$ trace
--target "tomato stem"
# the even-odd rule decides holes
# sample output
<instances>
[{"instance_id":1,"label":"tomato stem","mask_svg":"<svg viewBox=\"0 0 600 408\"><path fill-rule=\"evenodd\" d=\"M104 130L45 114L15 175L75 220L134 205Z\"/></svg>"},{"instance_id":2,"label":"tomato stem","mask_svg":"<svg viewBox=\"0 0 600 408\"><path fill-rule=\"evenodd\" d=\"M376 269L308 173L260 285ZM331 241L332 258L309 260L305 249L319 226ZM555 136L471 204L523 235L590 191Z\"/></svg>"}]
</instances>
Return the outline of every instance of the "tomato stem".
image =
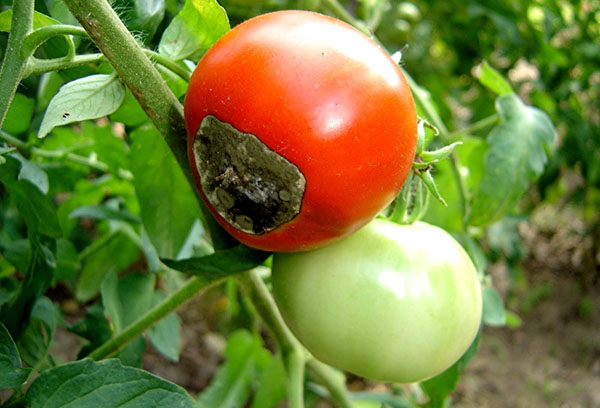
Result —
<instances>
[{"instance_id":1,"label":"tomato stem","mask_svg":"<svg viewBox=\"0 0 600 408\"><path fill-rule=\"evenodd\" d=\"M18 86L21 81L26 61L21 58L20 52L22 43L27 34L31 31L33 23L34 4L34 0L14 0L13 2L11 26L5 55L0 68L0 129Z\"/></svg>"}]
</instances>

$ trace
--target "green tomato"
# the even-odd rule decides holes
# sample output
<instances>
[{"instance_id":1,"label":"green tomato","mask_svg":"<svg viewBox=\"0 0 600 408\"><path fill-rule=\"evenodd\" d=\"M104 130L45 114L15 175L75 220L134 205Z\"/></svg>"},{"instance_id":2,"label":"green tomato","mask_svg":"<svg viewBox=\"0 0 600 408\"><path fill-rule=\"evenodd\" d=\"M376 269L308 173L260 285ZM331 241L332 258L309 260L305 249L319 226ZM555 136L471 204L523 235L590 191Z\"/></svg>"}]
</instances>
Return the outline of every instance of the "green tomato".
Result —
<instances>
[{"instance_id":1,"label":"green tomato","mask_svg":"<svg viewBox=\"0 0 600 408\"><path fill-rule=\"evenodd\" d=\"M326 363L364 377L376 380L402 383L419 381L437 375L458 360L471 344L479 329L482 311L481 289L477 273L471 260L461 246L444 230L422 222L404 226L377 219L359 231L331 245L312 251L297 253L279 253L274 256L272 271L273 294L285 321L296 336L315 357Z\"/></svg>"}]
</instances>

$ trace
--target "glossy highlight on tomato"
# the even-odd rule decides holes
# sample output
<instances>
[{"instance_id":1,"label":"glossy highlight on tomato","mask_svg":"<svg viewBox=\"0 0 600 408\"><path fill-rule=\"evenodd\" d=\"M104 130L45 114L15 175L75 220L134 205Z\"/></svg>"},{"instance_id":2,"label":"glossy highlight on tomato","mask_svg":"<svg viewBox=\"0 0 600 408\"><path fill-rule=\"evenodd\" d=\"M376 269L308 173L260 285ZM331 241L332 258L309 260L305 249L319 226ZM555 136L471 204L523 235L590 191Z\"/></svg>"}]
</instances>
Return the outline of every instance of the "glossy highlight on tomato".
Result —
<instances>
[{"instance_id":1,"label":"glossy highlight on tomato","mask_svg":"<svg viewBox=\"0 0 600 408\"><path fill-rule=\"evenodd\" d=\"M461 246L444 230L422 222L411 225L399 225L385 220L375 219L361 230L333 244L313 251L275 254L273 259L272 276L273 295L285 321L295 335L315 357L328 364L374 380L404 383L420 381L438 374L456 362L470 346L479 330L482 311L482 302L479 278L472 262Z\"/></svg>"},{"instance_id":2,"label":"glossy highlight on tomato","mask_svg":"<svg viewBox=\"0 0 600 408\"><path fill-rule=\"evenodd\" d=\"M185 116L188 133L188 154L196 182L209 208L220 224L238 240L249 246L270 251L301 251L319 247L346 236L362 227L390 203L400 190L414 159L417 131L415 106L408 86L399 68L377 44L353 27L333 18L307 11L280 11L255 17L237 26L221 38L202 58L192 76L185 100Z\"/></svg>"}]
</instances>

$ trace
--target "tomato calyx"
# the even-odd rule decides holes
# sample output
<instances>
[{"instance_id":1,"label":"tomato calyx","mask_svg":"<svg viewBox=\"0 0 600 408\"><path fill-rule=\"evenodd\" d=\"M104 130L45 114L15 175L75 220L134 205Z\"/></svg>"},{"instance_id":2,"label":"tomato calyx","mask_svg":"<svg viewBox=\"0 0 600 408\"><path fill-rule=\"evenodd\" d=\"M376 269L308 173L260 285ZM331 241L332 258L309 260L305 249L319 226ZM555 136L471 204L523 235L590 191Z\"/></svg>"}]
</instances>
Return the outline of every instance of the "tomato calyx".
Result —
<instances>
[{"instance_id":1,"label":"tomato calyx","mask_svg":"<svg viewBox=\"0 0 600 408\"><path fill-rule=\"evenodd\" d=\"M193 153L203 193L214 208L227 222L240 231L255 235L264 234L295 218L300 211L306 184L306 179L298 167L268 147L256 135L241 132L230 124L222 121L212 115L208 115L202 120L193 143Z\"/></svg>"}]
</instances>

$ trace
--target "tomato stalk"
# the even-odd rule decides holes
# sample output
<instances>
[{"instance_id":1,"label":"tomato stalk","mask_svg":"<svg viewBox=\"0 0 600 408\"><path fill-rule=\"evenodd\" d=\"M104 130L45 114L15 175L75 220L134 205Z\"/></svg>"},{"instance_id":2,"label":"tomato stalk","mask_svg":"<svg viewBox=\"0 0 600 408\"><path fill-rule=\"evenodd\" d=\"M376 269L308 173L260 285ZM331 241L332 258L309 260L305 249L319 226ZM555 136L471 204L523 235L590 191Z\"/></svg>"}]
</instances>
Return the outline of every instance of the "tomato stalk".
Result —
<instances>
[{"instance_id":1,"label":"tomato stalk","mask_svg":"<svg viewBox=\"0 0 600 408\"><path fill-rule=\"evenodd\" d=\"M11 27L4 59L0 68L0 129L23 74L25 67L25 61L21 57L21 45L24 39L31 30L33 24L34 0L14 0Z\"/></svg>"}]
</instances>

